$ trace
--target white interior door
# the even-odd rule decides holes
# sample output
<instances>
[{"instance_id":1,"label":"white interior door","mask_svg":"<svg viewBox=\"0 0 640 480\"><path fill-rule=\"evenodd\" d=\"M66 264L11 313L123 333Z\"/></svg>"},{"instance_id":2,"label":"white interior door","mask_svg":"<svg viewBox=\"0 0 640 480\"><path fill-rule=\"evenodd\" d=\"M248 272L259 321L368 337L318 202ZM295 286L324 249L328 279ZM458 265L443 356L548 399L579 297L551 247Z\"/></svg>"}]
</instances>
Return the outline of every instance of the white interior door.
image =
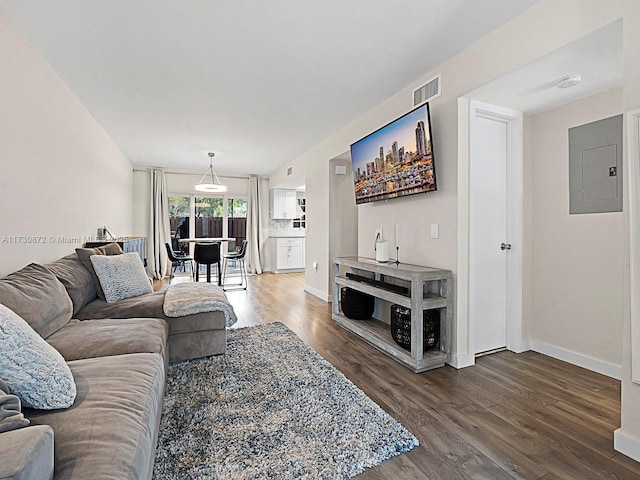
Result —
<instances>
[{"instance_id":1,"label":"white interior door","mask_svg":"<svg viewBox=\"0 0 640 480\"><path fill-rule=\"evenodd\" d=\"M507 250L501 250L501 244L507 243L507 124L494 119L477 117L472 118L470 168L470 235L469 268L470 280L469 293L470 299L469 314L475 327L475 354L507 346Z\"/></svg>"}]
</instances>

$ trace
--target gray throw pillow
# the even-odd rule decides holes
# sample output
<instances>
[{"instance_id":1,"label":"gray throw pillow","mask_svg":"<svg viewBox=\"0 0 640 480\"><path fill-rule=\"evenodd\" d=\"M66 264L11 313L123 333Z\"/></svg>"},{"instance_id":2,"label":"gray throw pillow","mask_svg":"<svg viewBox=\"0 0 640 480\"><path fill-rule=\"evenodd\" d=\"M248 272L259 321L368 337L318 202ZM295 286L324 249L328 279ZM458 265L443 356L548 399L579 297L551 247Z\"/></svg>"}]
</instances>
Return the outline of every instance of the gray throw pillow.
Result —
<instances>
[{"instance_id":1,"label":"gray throw pillow","mask_svg":"<svg viewBox=\"0 0 640 480\"><path fill-rule=\"evenodd\" d=\"M114 256L93 255L90 259L105 295L105 300L109 303L114 303L121 300L154 292L139 255L135 252Z\"/></svg>"},{"instance_id":2,"label":"gray throw pillow","mask_svg":"<svg viewBox=\"0 0 640 480\"><path fill-rule=\"evenodd\" d=\"M14 312L0 303L0 372L0 376L6 383L11 393L19 397L24 406L44 410L66 408L72 405L76 396L76 387L72 373L60 354L29 326L29 324Z\"/></svg>"},{"instance_id":3,"label":"gray throw pillow","mask_svg":"<svg viewBox=\"0 0 640 480\"><path fill-rule=\"evenodd\" d=\"M96 290L97 296L104 301L105 297L100 282L96 274L92 263L90 257L94 255L119 255L124 253L119 244L114 242L100 247L90 248L76 248L76 253L78 257L87 270L91 273Z\"/></svg>"},{"instance_id":4,"label":"gray throw pillow","mask_svg":"<svg viewBox=\"0 0 640 480\"><path fill-rule=\"evenodd\" d=\"M4 381L0 378L0 433L28 426L30 422L29 420L25 418L21 411L21 404L19 399L17 396L10 394L9 388Z\"/></svg>"}]
</instances>

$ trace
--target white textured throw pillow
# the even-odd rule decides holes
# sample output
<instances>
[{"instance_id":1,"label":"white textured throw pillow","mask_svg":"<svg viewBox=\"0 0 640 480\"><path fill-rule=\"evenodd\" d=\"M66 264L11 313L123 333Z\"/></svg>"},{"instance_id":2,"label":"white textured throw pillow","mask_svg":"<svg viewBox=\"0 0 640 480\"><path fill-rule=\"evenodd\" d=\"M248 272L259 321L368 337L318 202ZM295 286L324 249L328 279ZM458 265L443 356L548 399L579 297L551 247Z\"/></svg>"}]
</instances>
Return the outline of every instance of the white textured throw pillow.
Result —
<instances>
[{"instance_id":1,"label":"white textured throw pillow","mask_svg":"<svg viewBox=\"0 0 640 480\"><path fill-rule=\"evenodd\" d=\"M65 408L72 406L76 396L76 387L72 373L61 354L50 345L37 333L31 328L27 322L7 307L0 303L0 377L4 379L12 394L18 396L24 406L45 410Z\"/></svg>"},{"instance_id":2,"label":"white textured throw pillow","mask_svg":"<svg viewBox=\"0 0 640 480\"><path fill-rule=\"evenodd\" d=\"M105 295L105 300L109 303L113 303L128 298L139 296L145 294L152 293L151 283L147 275L139 255L135 252L118 255L107 256L101 255L92 255L90 259Z\"/></svg>"}]
</instances>

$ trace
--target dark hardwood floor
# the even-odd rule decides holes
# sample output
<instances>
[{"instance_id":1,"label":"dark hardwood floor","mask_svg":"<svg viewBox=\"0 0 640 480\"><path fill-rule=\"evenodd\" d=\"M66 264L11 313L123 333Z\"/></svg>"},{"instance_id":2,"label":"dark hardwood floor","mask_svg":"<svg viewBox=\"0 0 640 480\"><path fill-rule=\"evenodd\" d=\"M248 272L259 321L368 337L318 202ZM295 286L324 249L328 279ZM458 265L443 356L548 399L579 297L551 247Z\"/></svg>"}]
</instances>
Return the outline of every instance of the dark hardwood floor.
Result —
<instances>
[{"instance_id":1,"label":"dark hardwood floor","mask_svg":"<svg viewBox=\"0 0 640 480\"><path fill-rule=\"evenodd\" d=\"M304 274L265 274L249 278L249 290L226 293L240 319L235 328L276 321L282 321L416 436L421 445L409 453L393 458L357 477L363 479L389 480L412 479L543 479L547 480L640 479L640 464L613 450L613 431L620 426L620 382L534 352L519 354L501 352L479 358L475 366L459 370L447 366L419 374L415 374L335 324L331 318L330 305L303 291Z\"/></svg>"}]
</instances>

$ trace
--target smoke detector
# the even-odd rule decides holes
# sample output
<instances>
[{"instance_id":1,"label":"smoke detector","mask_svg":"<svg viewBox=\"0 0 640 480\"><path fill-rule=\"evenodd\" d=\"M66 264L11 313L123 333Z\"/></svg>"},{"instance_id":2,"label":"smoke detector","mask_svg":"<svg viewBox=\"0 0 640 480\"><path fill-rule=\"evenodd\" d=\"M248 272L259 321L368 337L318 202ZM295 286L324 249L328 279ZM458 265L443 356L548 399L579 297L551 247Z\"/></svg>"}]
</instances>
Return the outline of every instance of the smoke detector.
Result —
<instances>
[{"instance_id":1,"label":"smoke detector","mask_svg":"<svg viewBox=\"0 0 640 480\"><path fill-rule=\"evenodd\" d=\"M564 89L573 87L581 83L582 79L580 74L574 74L565 77L559 80L555 86L559 89Z\"/></svg>"}]
</instances>

